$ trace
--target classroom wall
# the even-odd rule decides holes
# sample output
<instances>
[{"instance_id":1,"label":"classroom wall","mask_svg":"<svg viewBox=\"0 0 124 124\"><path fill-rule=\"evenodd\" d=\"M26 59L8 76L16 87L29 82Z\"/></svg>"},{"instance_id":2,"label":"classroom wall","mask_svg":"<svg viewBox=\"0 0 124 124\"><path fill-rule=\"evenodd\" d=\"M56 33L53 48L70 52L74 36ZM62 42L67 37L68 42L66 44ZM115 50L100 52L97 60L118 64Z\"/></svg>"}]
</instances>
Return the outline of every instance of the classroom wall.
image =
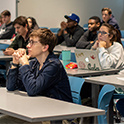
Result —
<instances>
[{"instance_id":1,"label":"classroom wall","mask_svg":"<svg viewBox=\"0 0 124 124\"><path fill-rule=\"evenodd\" d=\"M16 13L17 15L16 10L16 0L0 0L0 12L4 11L5 10L9 10L11 13L11 18L12 22L16 17Z\"/></svg>"},{"instance_id":2,"label":"classroom wall","mask_svg":"<svg viewBox=\"0 0 124 124\"><path fill-rule=\"evenodd\" d=\"M37 22L40 27L60 27L60 22L64 20L65 22L66 20L64 17L65 14L69 15L71 12L78 14L80 18L80 25L83 26L83 24L87 23L88 22L88 18L95 15L100 17L101 19L101 9L104 7L108 7L112 9L113 14L118 22L122 30L123 28L124 30L124 0L18 0L20 1L18 4L18 16L23 15L29 17L27 16L32 16L36 18Z\"/></svg>"}]
</instances>

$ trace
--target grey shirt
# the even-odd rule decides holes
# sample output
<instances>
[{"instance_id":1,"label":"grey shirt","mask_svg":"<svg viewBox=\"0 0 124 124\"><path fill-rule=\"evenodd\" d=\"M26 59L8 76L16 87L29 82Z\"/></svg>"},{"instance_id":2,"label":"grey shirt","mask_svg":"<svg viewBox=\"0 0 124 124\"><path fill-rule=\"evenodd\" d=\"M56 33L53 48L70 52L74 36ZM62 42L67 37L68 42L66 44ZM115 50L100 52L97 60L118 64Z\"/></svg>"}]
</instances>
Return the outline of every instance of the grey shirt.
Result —
<instances>
[{"instance_id":1,"label":"grey shirt","mask_svg":"<svg viewBox=\"0 0 124 124\"><path fill-rule=\"evenodd\" d=\"M0 32L0 39L11 39L13 35L14 33L15 35L15 29L12 24L12 22L7 25L3 24L1 27Z\"/></svg>"},{"instance_id":2,"label":"grey shirt","mask_svg":"<svg viewBox=\"0 0 124 124\"><path fill-rule=\"evenodd\" d=\"M62 43L64 40L66 44L66 46L71 47L77 46L76 45L76 44L80 38L84 33L84 29L80 26L78 24L73 32L69 31L71 30L67 28L67 30L66 28L67 34L62 33L62 35L60 36L57 35L58 40L58 44Z\"/></svg>"},{"instance_id":3,"label":"grey shirt","mask_svg":"<svg viewBox=\"0 0 124 124\"><path fill-rule=\"evenodd\" d=\"M77 43L76 46L76 48L83 49L90 49L94 43L91 44L90 41L94 41L95 43L97 36L97 34L93 34L91 31L87 30L81 37Z\"/></svg>"}]
</instances>

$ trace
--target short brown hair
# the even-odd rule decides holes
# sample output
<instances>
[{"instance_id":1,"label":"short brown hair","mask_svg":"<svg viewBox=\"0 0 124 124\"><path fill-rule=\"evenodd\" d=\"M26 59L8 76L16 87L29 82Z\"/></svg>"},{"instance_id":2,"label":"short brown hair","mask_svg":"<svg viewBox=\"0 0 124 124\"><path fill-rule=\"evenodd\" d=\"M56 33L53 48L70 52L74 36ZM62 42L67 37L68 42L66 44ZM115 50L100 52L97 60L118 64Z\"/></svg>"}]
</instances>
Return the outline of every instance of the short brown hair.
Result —
<instances>
[{"instance_id":1,"label":"short brown hair","mask_svg":"<svg viewBox=\"0 0 124 124\"><path fill-rule=\"evenodd\" d=\"M16 18L13 23L13 27L15 24L23 25L21 26L25 27L27 23L28 26L27 18L24 16L20 16Z\"/></svg>"},{"instance_id":2,"label":"short brown hair","mask_svg":"<svg viewBox=\"0 0 124 124\"><path fill-rule=\"evenodd\" d=\"M42 29L34 30L33 31L29 36L30 37L38 37L41 44L45 45L49 45L48 51L51 52L52 52L57 42L57 39L54 33L52 33L49 29L41 28Z\"/></svg>"},{"instance_id":3,"label":"short brown hair","mask_svg":"<svg viewBox=\"0 0 124 124\"><path fill-rule=\"evenodd\" d=\"M104 7L106 8L102 8L101 12L106 11L108 11L109 16L111 13L112 15L112 10L110 8Z\"/></svg>"},{"instance_id":4,"label":"short brown hair","mask_svg":"<svg viewBox=\"0 0 124 124\"><path fill-rule=\"evenodd\" d=\"M6 16L10 16L11 15L10 11L6 10L5 10L0 14Z\"/></svg>"}]
</instances>

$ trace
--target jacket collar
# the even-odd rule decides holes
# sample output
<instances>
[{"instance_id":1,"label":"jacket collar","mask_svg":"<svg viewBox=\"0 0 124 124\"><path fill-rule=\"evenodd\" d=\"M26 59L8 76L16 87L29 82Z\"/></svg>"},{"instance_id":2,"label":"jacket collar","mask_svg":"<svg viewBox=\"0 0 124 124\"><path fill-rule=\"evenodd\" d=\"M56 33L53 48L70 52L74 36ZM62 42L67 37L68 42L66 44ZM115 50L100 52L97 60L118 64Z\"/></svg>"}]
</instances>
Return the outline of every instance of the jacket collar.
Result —
<instances>
[{"instance_id":1,"label":"jacket collar","mask_svg":"<svg viewBox=\"0 0 124 124\"><path fill-rule=\"evenodd\" d=\"M49 54L44 63L43 62L43 67L42 68L47 64L51 62L52 62L52 58L57 58L53 53L52 51L50 54L49 52ZM32 69L37 68L35 67L40 66L40 64L36 58L33 60L35 61L32 66Z\"/></svg>"}]
</instances>

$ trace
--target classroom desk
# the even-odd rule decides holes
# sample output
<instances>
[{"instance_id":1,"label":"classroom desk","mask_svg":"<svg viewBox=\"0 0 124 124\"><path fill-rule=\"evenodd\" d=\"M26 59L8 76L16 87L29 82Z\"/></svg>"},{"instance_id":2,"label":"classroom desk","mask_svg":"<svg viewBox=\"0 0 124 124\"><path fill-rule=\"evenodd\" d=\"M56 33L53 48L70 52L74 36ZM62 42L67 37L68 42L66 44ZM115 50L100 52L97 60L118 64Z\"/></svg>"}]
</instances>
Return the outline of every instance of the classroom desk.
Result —
<instances>
[{"instance_id":1,"label":"classroom desk","mask_svg":"<svg viewBox=\"0 0 124 124\"><path fill-rule=\"evenodd\" d=\"M53 99L51 98L41 96L35 97L29 97L25 92L17 91L6 92L8 91L4 88L0 88L0 112L6 115L7 115L21 119L22 119L29 122L37 122L49 120L57 120L70 119L80 117L86 117L93 116L104 115L106 111L98 109L81 105L76 104L62 101Z\"/></svg>"},{"instance_id":2,"label":"classroom desk","mask_svg":"<svg viewBox=\"0 0 124 124\"><path fill-rule=\"evenodd\" d=\"M97 101L99 92L100 88L99 90L99 85L103 85L108 84L114 85L116 87L124 88L124 74L118 75L120 74L116 74L114 75L100 76L94 77L90 77L84 78L86 82L91 83L92 83L92 100L93 98L92 103L95 108L97 105ZM110 121L108 122L113 123L113 118L112 120L113 116L112 110L113 108L112 104L111 102L110 109L109 108L110 112L109 117Z\"/></svg>"},{"instance_id":3,"label":"classroom desk","mask_svg":"<svg viewBox=\"0 0 124 124\"><path fill-rule=\"evenodd\" d=\"M71 52L75 52L73 51L77 48L75 47L69 47L61 45L56 45L58 46L55 46L54 50L52 51L61 53L63 49L64 50L71 50Z\"/></svg>"},{"instance_id":4,"label":"classroom desk","mask_svg":"<svg viewBox=\"0 0 124 124\"><path fill-rule=\"evenodd\" d=\"M0 44L6 44L10 45L12 42L9 40L7 39L3 40L4 39L0 40Z\"/></svg>"},{"instance_id":5,"label":"classroom desk","mask_svg":"<svg viewBox=\"0 0 124 124\"><path fill-rule=\"evenodd\" d=\"M116 87L124 87L124 74L117 74L113 75L101 76L93 77L89 77L85 78L85 81L91 83L95 84L100 85L110 84L115 86Z\"/></svg>"},{"instance_id":6,"label":"classroom desk","mask_svg":"<svg viewBox=\"0 0 124 124\"><path fill-rule=\"evenodd\" d=\"M79 69L66 69L67 74L70 76L84 77L95 76L105 75L110 74L108 75L112 74L115 74L119 72L121 70L117 69L104 70L98 71L87 70Z\"/></svg>"}]
</instances>

